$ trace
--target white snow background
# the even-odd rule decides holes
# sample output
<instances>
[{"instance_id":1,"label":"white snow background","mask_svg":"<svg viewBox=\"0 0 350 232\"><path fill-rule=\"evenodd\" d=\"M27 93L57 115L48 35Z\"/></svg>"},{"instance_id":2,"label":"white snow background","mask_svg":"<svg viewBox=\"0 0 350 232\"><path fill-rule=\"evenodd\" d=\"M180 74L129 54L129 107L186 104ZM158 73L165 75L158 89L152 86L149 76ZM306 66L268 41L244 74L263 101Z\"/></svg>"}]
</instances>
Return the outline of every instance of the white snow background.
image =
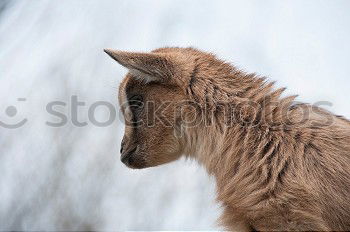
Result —
<instances>
[{"instance_id":1,"label":"white snow background","mask_svg":"<svg viewBox=\"0 0 350 232\"><path fill-rule=\"evenodd\" d=\"M78 127L69 122L64 126L57 128L47 126L44 122L58 120L44 109L51 101L65 101L67 105L58 108L70 118L70 99L73 94L86 104L79 107L79 121L88 121L87 111L95 101L109 101L117 107L117 88L126 70L111 59L103 51L104 47L134 51L147 51L164 46L192 46L211 52L247 71L259 73L277 81L277 87L288 86L287 94L300 94L298 100L314 103L318 101L328 101L332 103L327 109L350 118L349 100L350 96L350 0L282 1L221 1L197 0L187 1L153 0L149 1L79 0L0 0L0 120L9 124L27 118L27 123L19 129L7 129L0 126L0 230L218 230L215 221L221 210L219 204L215 203L215 182L194 162L182 160L160 167L142 170L130 170L119 161L119 150L124 126L119 116L111 126L98 127L89 122L87 126ZM102 107L96 110L96 120L107 121L110 112ZM11 117L5 113L9 106L16 106L17 114Z\"/></svg>"}]
</instances>

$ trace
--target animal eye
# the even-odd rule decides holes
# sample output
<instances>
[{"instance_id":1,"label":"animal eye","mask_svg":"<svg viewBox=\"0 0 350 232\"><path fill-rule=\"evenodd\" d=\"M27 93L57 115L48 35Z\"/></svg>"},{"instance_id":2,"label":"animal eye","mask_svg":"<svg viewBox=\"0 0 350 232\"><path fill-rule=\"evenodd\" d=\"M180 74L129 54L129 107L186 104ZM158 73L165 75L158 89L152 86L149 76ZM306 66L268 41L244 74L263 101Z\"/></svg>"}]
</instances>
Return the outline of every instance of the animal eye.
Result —
<instances>
[{"instance_id":1,"label":"animal eye","mask_svg":"<svg viewBox=\"0 0 350 232\"><path fill-rule=\"evenodd\" d=\"M144 102L143 104L143 99L141 95L133 95L133 96L129 98L129 103L130 107L133 111L142 109Z\"/></svg>"},{"instance_id":2,"label":"animal eye","mask_svg":"<svg viewBox=\"0 0 350 232\"><path fill-rule=\"evenodd\" d=\"M131 96L129 100L131 101L135 101L142 102L143 99L141 95L133 95L132 98Z\"/></svg>"}]
</instances>

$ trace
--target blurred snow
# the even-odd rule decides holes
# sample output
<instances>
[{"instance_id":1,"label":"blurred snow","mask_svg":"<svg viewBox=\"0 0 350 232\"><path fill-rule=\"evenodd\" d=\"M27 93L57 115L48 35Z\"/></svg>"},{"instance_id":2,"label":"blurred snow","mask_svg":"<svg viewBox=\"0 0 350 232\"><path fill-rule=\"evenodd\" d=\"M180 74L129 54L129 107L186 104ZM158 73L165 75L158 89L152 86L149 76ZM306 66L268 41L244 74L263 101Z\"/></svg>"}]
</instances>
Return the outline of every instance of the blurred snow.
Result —
<instances>
[{"instance_id":1,"label":"blurred snow","mask_svg":"<svg viewBox=\"0 0 350 232\"><path fill-rule=\"evenodd\" d=\"M350 117L349 97L350 23L350 2L346 0L316 1L211 1L207 0L181 1L162 0L142 1L85 0L31 1L0 0L0 99L0 121L13 124L26 117L29 121L19 129L6 129L0 126L0 230L202 230L221 229L214 224L222 209L215 202L215 182L195 162L181 160L161 167L136 171L125 168L119 160L119 148L124 125L118 118L112 126L98 127L90 123L84 127L77 127L69 123L63 127L55 128L47 126L44 122L58 119L46 113L45 106L52 101L65 101L68 105L60 107L60 111L70 116L70 99L73 94L87 104L79 108L79 121L87 120L88 107L96 101L107 101L117 105L117 87L126 71L103 53L103 48L111 48L138 51L147 51L164 46L192 46L212 52L246 70L259 73L277 81L277 86L288 86L288 93L298 93L301 100L313 103L317 101L330 101L332 105L329 110ZM9 106L15 106L18 111L14 117L4 114ZM108 112L100 110L97 117L101 121L108 119Z\"/></svg>"}]
</instances>

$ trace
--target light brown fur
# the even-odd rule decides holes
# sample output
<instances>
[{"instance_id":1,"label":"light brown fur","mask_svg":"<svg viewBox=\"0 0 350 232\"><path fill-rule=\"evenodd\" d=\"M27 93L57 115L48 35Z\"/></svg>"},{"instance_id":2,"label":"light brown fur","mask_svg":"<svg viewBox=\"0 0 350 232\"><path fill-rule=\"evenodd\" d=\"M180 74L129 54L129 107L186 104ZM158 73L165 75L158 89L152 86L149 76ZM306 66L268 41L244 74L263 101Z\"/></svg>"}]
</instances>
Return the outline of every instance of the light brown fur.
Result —
<instances>
[{"instance_id":1,"label":"light brown fur","mask_svg":"<svg viewBox=\"0 0 350 232\"><path fill-rule=\"evenodd\" d=\"M254 74L247 74L218 59L214 55L191 48L162 48L149 53L135 53L110 50L105 50L111 57L130 70L120 87L119 98L127 123L122 146L122 160L131 168L142 168L154 166L175 160L183 155L196 160L205 167L209 174L214 176L217 182L217 198L225 209L220 221L227 230L350 230L350 122L313 105L293 103L295 96L281 98L284 89L273 90L273 84ZM164 123L164 120L155 120L152 125L135 126L132 120L149 121L148 113L166 101L170 104L159 112L170 123ZM131 109L130 98L136 95L142 97L141 101L143 105L136 109ZM153 101L153 105L145 104Z\"/></svg>"}]
</instances>

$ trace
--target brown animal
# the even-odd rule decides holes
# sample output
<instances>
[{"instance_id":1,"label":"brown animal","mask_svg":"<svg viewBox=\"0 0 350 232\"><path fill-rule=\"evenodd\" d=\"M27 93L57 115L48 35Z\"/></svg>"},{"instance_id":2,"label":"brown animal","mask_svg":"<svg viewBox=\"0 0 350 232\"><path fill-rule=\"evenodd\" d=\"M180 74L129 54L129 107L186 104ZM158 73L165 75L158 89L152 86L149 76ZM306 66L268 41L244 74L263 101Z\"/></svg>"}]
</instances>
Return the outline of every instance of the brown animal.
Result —
<instances>
[{"instance_id":1,"label":"brown animal","mask_svg":"<svg viewBox=\"0 0 350 232\"><path fill-rule=\"evenodd\" d=\"M258 75L244 73L233 66L218 59L214 55L191 48L161 48L148 53L137 53L112 50L105 50L111 57L130 71L120 85L119 100L126 122L125 134L121 146L121 161L131 168L144 168L163 164L177 159L183 155L198 161L217 181L217 198L224 208L224 212L221 218L222 225L229 230L247 231L252 230L350 230L350 122L343 118L311 105L293 102L295 97L280 97L284 89L273 90L273 84Z\"/></svg>"}]
</instances>

